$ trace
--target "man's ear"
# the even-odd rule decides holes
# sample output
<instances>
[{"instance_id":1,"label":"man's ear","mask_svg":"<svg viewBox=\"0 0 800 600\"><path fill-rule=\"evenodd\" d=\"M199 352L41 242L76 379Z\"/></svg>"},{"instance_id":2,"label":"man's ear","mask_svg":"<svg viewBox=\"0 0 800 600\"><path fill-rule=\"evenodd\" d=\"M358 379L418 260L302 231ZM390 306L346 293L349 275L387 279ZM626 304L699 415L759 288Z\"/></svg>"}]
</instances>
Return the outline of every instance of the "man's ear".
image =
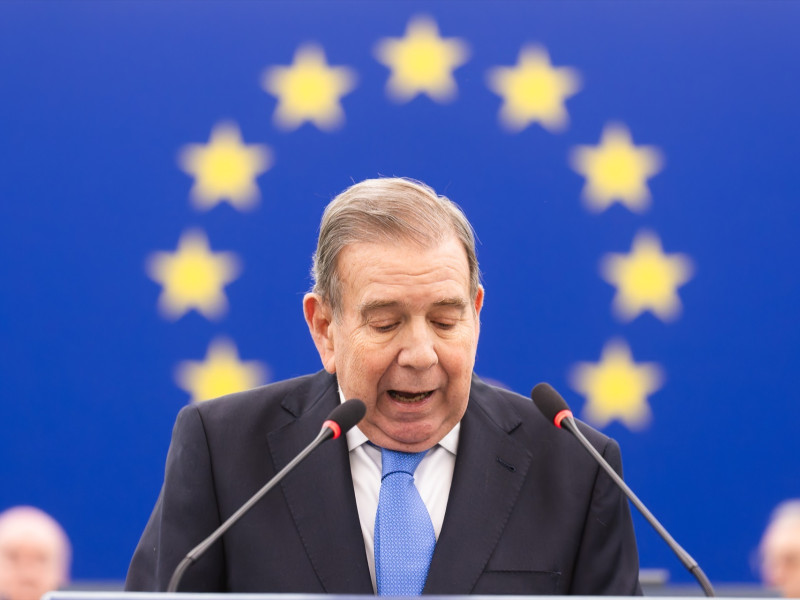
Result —
<instances>
[{"instance_id":1,"label":"man's ear","mask_svg":"<svg viewBox=\"0 0 800 600\"><path fill-rule=\"evenodd\" d=\"M479 336L480 334L480 313L483 306L485 292L483 286L479 285L474 302L476 335ZM476 339L477 342L477 336Z\"/></svg>"},{"instance_id":2,"label":"man's ear","mask_svg":"<svg viewBox=\"0 0 800 600\"><path fill-rule=\"evenodd\" d=\"M483 286L479 285L476 295L474 308L475 308L476 315L479 315L483 305L485 292Z\"/></svg>"},{"instance_id":3,"label":"man's ear","mask_svg":"<svg viewBox=\"0 0 800 600\"><path fill-rule=\"evenodd\" d=\"M331 326L333 318L332 309L317 293L307 293L303 300L303 308L306 321L325 370L332 374L336 372L333 329Z\"/></svg>"}]
</instances>

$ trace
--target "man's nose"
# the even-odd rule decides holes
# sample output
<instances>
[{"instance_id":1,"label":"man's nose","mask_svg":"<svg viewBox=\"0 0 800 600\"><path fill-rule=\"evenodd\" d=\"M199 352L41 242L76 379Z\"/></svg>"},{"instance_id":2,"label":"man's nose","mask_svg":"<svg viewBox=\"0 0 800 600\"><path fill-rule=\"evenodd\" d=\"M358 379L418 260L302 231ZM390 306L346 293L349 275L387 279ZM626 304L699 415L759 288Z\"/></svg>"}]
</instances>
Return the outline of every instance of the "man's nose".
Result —
<instances>
[{"instance_id":1,"label":"man's nose","mask_svg":"<svg viewBox=\"0 0 800 600\"><path fill-rule=\"evenodd\" d=\"M397 359L400 366L421 370L430 368L438 363L438 357L435 346L435 334L425 319L412 319L406 326L401 336L401 346Z\"/></svg>"}]
</instances>

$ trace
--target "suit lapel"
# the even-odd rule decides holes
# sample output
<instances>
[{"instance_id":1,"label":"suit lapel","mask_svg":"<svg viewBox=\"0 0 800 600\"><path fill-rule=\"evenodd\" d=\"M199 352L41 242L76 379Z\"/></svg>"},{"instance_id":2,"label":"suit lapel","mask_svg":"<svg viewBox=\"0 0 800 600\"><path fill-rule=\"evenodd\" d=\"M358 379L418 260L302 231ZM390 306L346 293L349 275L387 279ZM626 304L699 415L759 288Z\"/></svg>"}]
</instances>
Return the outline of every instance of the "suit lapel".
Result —
<instances>
[{"instance_id":1,"label":"suit lapel","mask_svg":"<svg viewBox=\"0 0 800 600\"><path fill-rule=\"evenodd\" d=\"M467 410L462 421L456 464L443 526L432 560L424 594L469 594L483 571L500 537L508 517L516 502L531 461L531 453L512 439L509 433L521 423L517 414L506 412L487 395L492 393L490 388L475 380Z\"/></svg>"},{"instance_id":2,"label":"suit lapel","mask_svg":"<svg viewBox=\"0 0 800 600\"><path fill-rule=\"evenodd\" d=\"M326 593L373 593L357 511L346 439L343 437L325 442L281 482L281 488L309 559ZM276 470L282 468L318 434L322 423L339 401L335 377L319 376L326 383L304 399L288 398L284 399L284 407L298 417L285 428L268 433L268 442Z\"/></svg>"}]
</instances>

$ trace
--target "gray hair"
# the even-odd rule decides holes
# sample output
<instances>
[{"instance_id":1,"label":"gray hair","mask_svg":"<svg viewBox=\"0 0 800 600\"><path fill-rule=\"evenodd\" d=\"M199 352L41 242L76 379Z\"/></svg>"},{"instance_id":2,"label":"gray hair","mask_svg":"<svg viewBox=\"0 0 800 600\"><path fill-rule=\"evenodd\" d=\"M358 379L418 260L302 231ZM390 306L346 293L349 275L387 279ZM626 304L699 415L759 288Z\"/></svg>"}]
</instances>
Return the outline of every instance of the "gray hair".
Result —
<instances>
[{"instance_id":1,"label":"gray hair","mask_svg":"<svg viewBox=\"0 0 800 600\"><path fill-rule=\"evenodd\" d=\"M410 241L424 248L433 247L454 234L464 247L469 267L471 300L475 300L480 284L480 275L475 246L475 236L470 224L460 207L444 196L438 196L433 189L421 182L405 178L381 178L365 180L350 187L341 193L328 204L322 216L319 236L311 273L314 284L312 289L332 308L334 315L339 316L342 296L341 283L337 270L338 256L347 245L366 242L390 243Z\"/></svg>"}]
</instances>

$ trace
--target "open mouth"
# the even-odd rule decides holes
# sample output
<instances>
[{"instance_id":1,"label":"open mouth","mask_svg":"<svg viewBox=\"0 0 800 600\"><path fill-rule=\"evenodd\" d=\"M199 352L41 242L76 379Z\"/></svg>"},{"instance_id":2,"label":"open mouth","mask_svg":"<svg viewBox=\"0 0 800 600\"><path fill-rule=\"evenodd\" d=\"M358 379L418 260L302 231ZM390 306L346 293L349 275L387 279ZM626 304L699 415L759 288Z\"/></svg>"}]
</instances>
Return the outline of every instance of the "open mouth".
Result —
<instances>
[{"instance_id":1,"label":"open mouth","mask_svg":"<svg viewBox=\"0 0 800 600\"><path fill-rule=\"evenodd\" d=\"M406 392L395 390L389 390L388 393L392 399L405 403L413 403L422 401L430 397L433 393L433 391L417 392Z\"/></svg>"}]
</instances>

